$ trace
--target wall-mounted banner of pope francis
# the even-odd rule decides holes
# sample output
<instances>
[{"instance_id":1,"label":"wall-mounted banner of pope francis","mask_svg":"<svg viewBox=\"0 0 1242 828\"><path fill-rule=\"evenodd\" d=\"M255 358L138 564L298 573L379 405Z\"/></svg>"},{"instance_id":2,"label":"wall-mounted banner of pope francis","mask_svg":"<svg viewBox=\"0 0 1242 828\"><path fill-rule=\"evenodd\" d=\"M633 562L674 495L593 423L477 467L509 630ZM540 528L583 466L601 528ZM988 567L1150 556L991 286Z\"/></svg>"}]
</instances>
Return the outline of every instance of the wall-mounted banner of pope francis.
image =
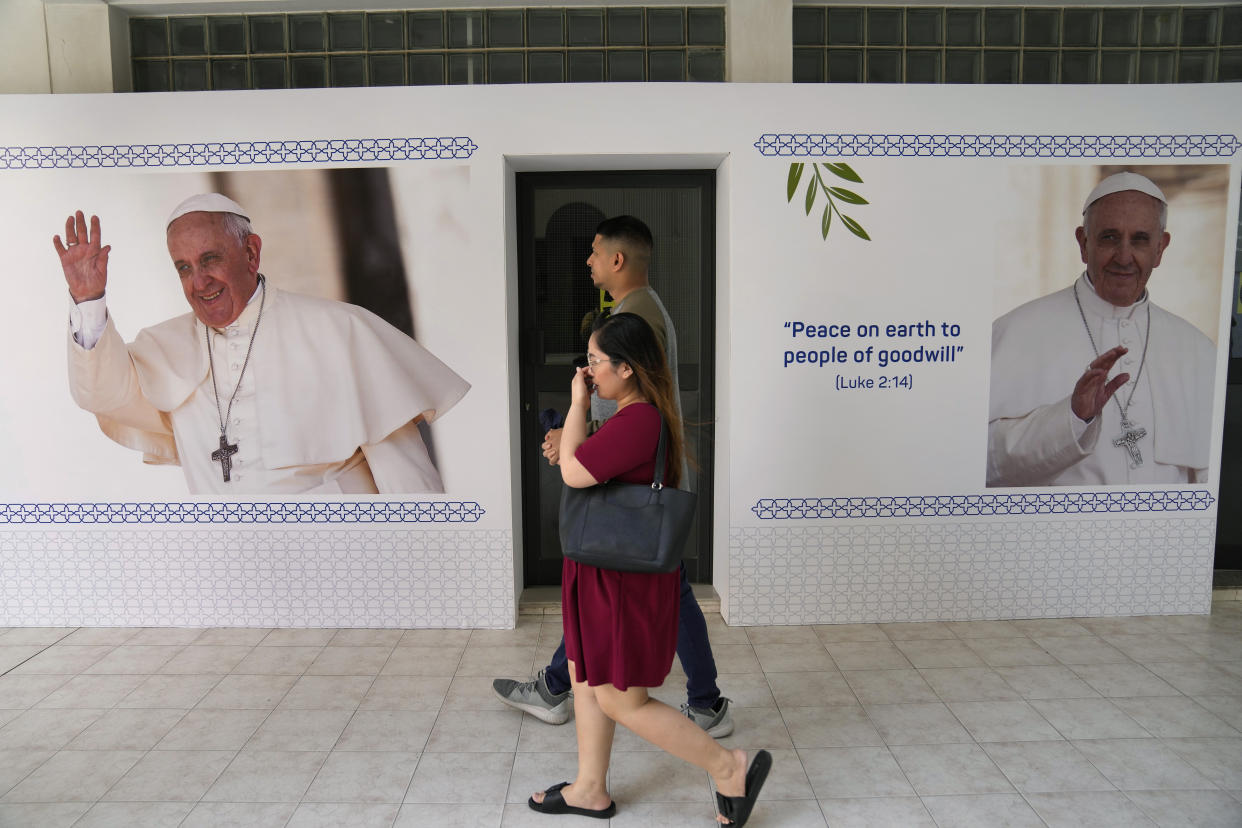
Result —
<instances>
[{"instance_id":1,"label":"wall-mounted banner of pope francis","mask_svg":"<svg viewBox=\"0 0 1242 828\"><path fill-rule=\"evenodd\" d=\"M110 246L99 218L76 211L53 241L73 303L69 327L69 386L76 405L95 414L103 434L152 463L181 465L190 493L204 495L443 493L441 477L420 432L420 425L444 416L468 392L469 384L401 329L358 305L279 289L261 271L263 214L255 215L220 192L192 195L170 211L166 226L167 249L191 312L145 327L127 344L117 328L136 324L107 303ZM366 259L373 244L357 256ZM292 219L273 215L273 223Z\"/></svg>"},{"instance_id":2,"label":"wall-mounted banner of pope francis","mask_svg":"<svg viewBox=\"0 0 1242 828\"><path fill-rule=\"evenodd\" d=\"M1223 245L1197 244L1195 225L1224 224L1226 167L1167 169L1167 193L1149 177L1127 170L1103 177L1086 196L1075 238L1084 270L1072 282L1063 276L1062 288L1027 302L998 317L993 324L986 481L989 487L1137 484L1158 485L1207 482L1217 347L1204 331L1217 329ZM1183 302L1182 312L1196 310L1185 299L1195 278L1204 284L1197 325L1157 304L1155 296ZM1170 222L1188 249L1183 255L1203 256L1169 267ZM1172 222L1170 200L1175 191L1189 207ZM1202 215L1193 212L1209 188L1203 182L1210 181L1214 200ZM1064 246L1072 246L1066 226ZM1152 278L1163 259L1167 266Z\"/></svg>"}]
</instances>

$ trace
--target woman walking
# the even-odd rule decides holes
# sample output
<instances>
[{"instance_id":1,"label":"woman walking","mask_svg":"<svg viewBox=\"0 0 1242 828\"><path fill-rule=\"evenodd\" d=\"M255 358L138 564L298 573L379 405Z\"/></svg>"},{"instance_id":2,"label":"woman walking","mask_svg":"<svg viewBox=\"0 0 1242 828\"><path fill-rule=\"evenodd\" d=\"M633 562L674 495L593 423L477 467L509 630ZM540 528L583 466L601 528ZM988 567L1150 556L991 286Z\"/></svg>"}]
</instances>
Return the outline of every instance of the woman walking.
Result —
<instances>
[{"instance_id":1,"label":"woman walking","mask_svg":"<svg viewBox=\"0 0 1242 828\"><path fill-rule=\"evenodd\" d=\"M740 826L748 819L771 764L770 754L760 750L748 769L744 750L727 750L679 711L648 696L648 688L660 686L669 672L676 649L680 579L679 571L661 574L622 573L564 559L562 583L564 630L574 702L579 764L577 778L533 795L528 805L538 812L608 818L617 812L605 783L616 722L658 747L707 771L716 786L719 823ZM562 434L560 467L565 485L582 489L608 480L651 484L662 423L669 430L665 479L672 486L679 484L684 455L684 437L665 356L651 327L638 315L623 313L599 320L589 340L587 367L577 369L571 385L571 405ZM587 439L591 390L617 402L618 412Z\"/></svg>"}]
</instances>

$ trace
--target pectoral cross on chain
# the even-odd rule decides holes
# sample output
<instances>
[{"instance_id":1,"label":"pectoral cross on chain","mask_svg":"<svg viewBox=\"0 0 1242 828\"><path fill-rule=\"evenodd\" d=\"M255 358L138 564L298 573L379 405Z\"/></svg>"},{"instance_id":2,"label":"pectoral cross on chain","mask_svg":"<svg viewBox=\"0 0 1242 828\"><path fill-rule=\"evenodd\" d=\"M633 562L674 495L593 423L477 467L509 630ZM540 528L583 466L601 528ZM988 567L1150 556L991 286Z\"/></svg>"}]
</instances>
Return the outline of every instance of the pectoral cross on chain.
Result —
<instances>
[{"instance_id":1,"label":"pectoral cross on chain","mask_svg":"<svg viewBox=\"0 0 1242 828\"><path fill-rule=\"evenodd\" d=\"M238 444L228 444L227 437L223 434L219 437L220 442L220 446L218 450L212 452L211 457L212 460L220 463L224 482L230 482L231 464L231 456L238 452Z\"/></svg>"},{"instance_id":2,"label":"pectoral cross on chain","mask_svg":"<svg viewBox=\"0 0 1242 828\"><path fill-rule=\"evenodd\" d=\"M1122 433L1112 440L1113 445L1124 448L1128 453L1130 461L1130 469L1136 469L1143 465L1142 455L1137 443L1148 434L1146 429L1140 426L1136 426L1124 416L1121 420Z\"/></svg>"}]
</instances>

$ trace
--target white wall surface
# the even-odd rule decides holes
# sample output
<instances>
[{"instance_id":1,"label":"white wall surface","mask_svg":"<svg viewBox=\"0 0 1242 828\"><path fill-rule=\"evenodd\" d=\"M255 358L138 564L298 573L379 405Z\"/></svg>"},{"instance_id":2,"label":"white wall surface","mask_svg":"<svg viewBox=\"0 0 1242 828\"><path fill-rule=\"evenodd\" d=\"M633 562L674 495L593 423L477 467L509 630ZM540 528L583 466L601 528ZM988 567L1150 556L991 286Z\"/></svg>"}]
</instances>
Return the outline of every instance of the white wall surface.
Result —
<instances>
[{"instance_id":1,"label":"white wall surface","mask_svg":"<svg viewBox=\"0 0 1242 828\"><path fill-rule=\"evenodd\" d=\"M793 4L792 0L730 0L726 4L727 49L726 54L727 69L726 80L733 82L755 82L778 83L791 81L793 57L790 38Z\"/></svg>"},{"instance_id":2,"label":"white wall surface","mask_svg":"<svg viewBox=\"0 0 1242 828\"><path fill-rule=\"evenodd\" d=\"M48 52L43 0L8 0L0 5L0 92L8 94L19 93L47 93L52 91L48 60Z\"/></svg>"},{"instance_id":3,"label":"white wall surface","mask_svg":"<svg viewBox=\"0 0 1242 828\"><path fill-rule=\"evenodd\" d=\"M116 86L116 74L113 63L113 52L123 56L128 50L125 18L118 14L113 14L104 0L61 0L45 3L48 59L51 81L51 91L57 93L106 93L125 90L125 85ZM128 78L127 66L121 78ZM114 38L113 33L114 25L118 30ZM129 63L122 57L121 65Z\"/></svg>"}]
</instances>

